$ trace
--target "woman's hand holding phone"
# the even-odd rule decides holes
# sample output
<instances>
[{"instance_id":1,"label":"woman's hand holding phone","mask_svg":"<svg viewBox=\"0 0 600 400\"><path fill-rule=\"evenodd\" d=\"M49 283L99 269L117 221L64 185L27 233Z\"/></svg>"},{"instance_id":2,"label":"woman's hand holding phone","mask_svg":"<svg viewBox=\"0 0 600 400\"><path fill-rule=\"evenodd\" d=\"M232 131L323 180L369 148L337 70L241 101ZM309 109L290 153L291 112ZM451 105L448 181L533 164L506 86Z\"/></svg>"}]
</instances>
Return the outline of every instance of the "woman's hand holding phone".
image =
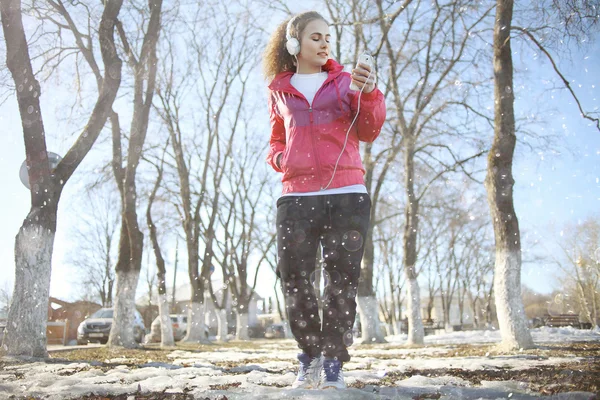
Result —
<instances>
[{"instance_id":1,"label":"woman's hand holding phone","mask_svg":"<svg viewBox=\"0 0 600 400\"><path fill-rule=\"evenodd\" d=\"M376 73L374 70L371 56L367 54L364 54L360 56L356 66L352 71L351 75L352 79L352 82L350 86L350 90L360 90L364 88L363 92L368 93L372 92L375 88L376 78Z\"/></svg>"}]
</instances>

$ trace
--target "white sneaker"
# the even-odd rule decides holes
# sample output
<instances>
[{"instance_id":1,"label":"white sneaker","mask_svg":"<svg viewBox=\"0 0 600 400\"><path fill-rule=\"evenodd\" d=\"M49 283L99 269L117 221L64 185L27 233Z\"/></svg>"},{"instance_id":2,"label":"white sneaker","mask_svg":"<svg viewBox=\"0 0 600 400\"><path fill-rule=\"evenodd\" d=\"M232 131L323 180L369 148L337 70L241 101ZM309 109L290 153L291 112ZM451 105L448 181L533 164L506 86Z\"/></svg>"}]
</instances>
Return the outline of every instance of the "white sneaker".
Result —
<instances>
[{"instance_id":1,"label":"white sneaker","mask_svg":"<svg viewBox=\"0 0 600 400\"><path fill-rule=\"evenodd\" d=\"M342 368L342 364L339 360L333 359L324 359L322 368L319 387L322 389L344 389L347 387L345 383Z\"/></svg>"},{"instance_id":2,"label":"white sneaker","mask_svg":"<svg viewBox=\"0 0 600 400\"><path fill-rule=\"evenodd\" d=\"M302 353L297 356L300 364L296 380L292 383L292 388L313 389L317 389L319 382L319 378L323 363L323 357L321 356L311 358L311 357L304 353Z\"/></svg>"}]
</instances>

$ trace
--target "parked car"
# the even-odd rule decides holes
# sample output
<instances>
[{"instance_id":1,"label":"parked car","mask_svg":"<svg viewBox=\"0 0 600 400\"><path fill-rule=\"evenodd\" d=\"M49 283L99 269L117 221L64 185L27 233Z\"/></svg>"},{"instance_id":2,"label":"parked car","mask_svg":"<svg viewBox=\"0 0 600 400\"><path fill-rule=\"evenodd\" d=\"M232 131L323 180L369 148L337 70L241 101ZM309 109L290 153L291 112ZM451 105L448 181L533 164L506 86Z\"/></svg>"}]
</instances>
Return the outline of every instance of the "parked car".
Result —
<instances>
[{"instance_id":1,"label":"parked car","mask_svg":"<svg viewBox=\"0 0 600 400\"><path fill-rule=\"evenodd\" d=\"M80 345L84 345L90 342L94 342L107 343L109 337L112 324L114 310L111 308L101 308L80 324L77 331L77 343ZM145 326L141 314L136 309L133 329L135 339L138 343L142 342L145 332Z\"/></svg>"},{"instance_id":2,"label":"parked car","mask_svg":"<svg viewBox=\"0 0 600 400\"><path fill-rule=\"evenodd\" d=\"M268 339L277 338L285 338L285 330L283 325L281 324L275 324L268 326L265 331L264 337Z\"/></svg>"}]
</instances>

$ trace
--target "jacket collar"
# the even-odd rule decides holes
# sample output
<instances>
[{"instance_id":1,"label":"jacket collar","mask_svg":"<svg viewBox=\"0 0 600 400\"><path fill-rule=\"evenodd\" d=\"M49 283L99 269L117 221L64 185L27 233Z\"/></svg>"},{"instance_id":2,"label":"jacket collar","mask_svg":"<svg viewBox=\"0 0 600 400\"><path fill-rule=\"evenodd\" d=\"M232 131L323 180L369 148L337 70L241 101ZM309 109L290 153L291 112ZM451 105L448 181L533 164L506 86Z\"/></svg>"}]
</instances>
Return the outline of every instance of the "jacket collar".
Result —
<instances>
[{"instance_id":1,"label":"jacket collar","mask_svg":"<svg viewBox=\"0 0 600 400\"><path fill-rule=\"evenodd\" d=\"M293 71L284 71L275 76L275 77L268 87L271 90L276 91L297 92L295 88L291 84L290 80L294 73ZM328 72L328 76L324 84L334 79L342 73L344 67L331 58L323 65L322 69L324 72Z\"/></svg>"}]
</instances>

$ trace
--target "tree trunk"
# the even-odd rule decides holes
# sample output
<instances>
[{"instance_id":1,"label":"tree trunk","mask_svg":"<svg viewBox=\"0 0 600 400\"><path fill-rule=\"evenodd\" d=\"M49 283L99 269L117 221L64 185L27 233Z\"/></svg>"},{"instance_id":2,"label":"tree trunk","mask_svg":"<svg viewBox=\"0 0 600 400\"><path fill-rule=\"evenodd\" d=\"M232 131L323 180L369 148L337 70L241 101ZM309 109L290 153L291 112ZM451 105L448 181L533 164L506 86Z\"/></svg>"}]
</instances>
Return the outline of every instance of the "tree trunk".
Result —
<instances>
[{"instance_id":1,"label":"tree trunk","mask_svg":"<svg viewBox=\"0 0 600 400\"><path fill-rule=\"evenodd\" d=\"M397 314L398 313L396 304L394 279L394 275L390 266L389 267L389 262L385 264L388 266L389 270L388 276L389 280L390 294L389 296L390 300L390 322L391 332L389 333L396 335L400 334L399 330Z\"/></svg>"},{"instance_id":2,"label":"tree trunk","mask_svg":"<svg viewBox=\"0 0 600 400\"><path fill-rule=\"evenodd\" d=\"M365 244L365 252L363 258L361 269L361 277L359 283L359 287L357 301L358 310L361 323L361 337L364 343L386 343L379 318L378 302L373 289L373 281L374 248L372 237L372 228L370 227L367 236L368 238Z\"/></svg>"},{"instance_id":3,"label":"tree trunk","mask_svg":"<svg viewBox=\"0 0 600 400\"><path fill-rule=\"evenodd\" d=\"M116 266L117 283L113 322L109 338L109 346L136 346L132 329L125 325L125 321L133 323L135 304L135 296L141 265L143 250L143 234L138 225L137 204L136 173L147 133L150 112L155 86L157 67L156 47L160 30L160 19L162 7L162 0L155 0L148 3L150 11L147 30L144 36L144 42L138 62L130 53L130 61L133 65L134 83L133 115L131 124L126 167L122 168L120 163L115 168L115 178L123 183L118 183L122 201L122 216L123 220L121 236L126 235L128 241L120 240L119 259ZM123 311L131 314L122 315Z\"/></svg>"},{"instance_id":4,"label":"tree trunk","mask_svg":"<svg viewBox=\"0 0 600 400\"><path fill-rule=\"evenodd\" d=\"M364 297L360 295L357 299L358 310L361 324L361 338L364 343L386 343L379 319L379 314L377 298L374 296Z\"/></svg>"},{"instance_id":5,"label":"tree trunk","mask_svg":"<svg viewBox=\"0 0 600 400\"><path fill-rule=\"evenodd\" d=\"M143 235L137 225L137 221L133 222L131 227L127 224L127 220L137 219L137 214L131 207L135 208L135 199L124 199L124 203L131 202L124 213L128 212L134 214L128 218L124 216L121 226L121 235L119 245L119 256L116 268L116 274L115 293L113 321L108 342L108 346L123 346L129 348L135 348L137 345L134 339L133 328L135 305L135 298L141 266L141 262L143 241ZM130 235L130 229L136 229L138 235Z\"/></svg>"},{"instance_id":6,"label":"tree trunk","mask_svg":"<svg viewBox=\"0 0 600 400\"><path fill-rule=\"evenodd\" d=\"M48 307L51 267L51 261L55 232L41 226L25 223L16 237L15 250L15 257L16 263L14 291L9 311L5 337L3 343L11 355L21 355L35 357L46 357L46 323L48 319Z\"/></svg>"},{"instance_id":7,"label":"tree trunk","mask_svg":"<svg viewBox=\"0 0 600 400\"><path fill-rule=\"evenodd\" d=\"M596 289L598 286L596 280L591 287L592 307L593 314L592 329L596 329L598 326L598 308L596 296L597 294Z\"/></svg>"},{"instance_id":8,"label":"tree trunk","mask_svg":"<svg viewBox=\"0 0 600 400\"><path fill-rule=\"evenodd\" d=\"M445 322L445 331L448 332L452 332L453 330L453 325L451 320L450 317L451 299L447 297L447 300L444 306Z\"/></svg>"},{"instance_id":9,"label":"tree trunk","mask_svg":"<svg viewBox=\"0 0 600 400\"><path fill-rule=\"evenodd\" d=\"M405 213L405 223L403 241L403 264L408 284L408 295L407 299L408 307L408 320L409 324L407 345L424 345L424 330L422 322L420 306L420 294L416 271L417 249L418 221L419 203L415 195L414 186L414 138L410 137L407 140L405 152L405 187L407 198Z\"/></svg>"},{"instance_id":10,"label":"tree trunk","mask_svg":"<svg viewBox=\"0 0 600 400\"><path fill-rule=\"evenodd\" d=\"M373 285L373 278L375 258L375 252L373 238L373 225L377 204L376 198L372 198L370 225L365 239L363 259L362 259L358 290L357 302L361 325L361 337L364 343L386 343L379 318L378 308L376 294ZM371 191L373 187L373 175L375 166L372 160L372 143L365 146L363 161L366 170L365 181L366 187Z\"/></svg>"},{"instance_id":11,"label":"tree trunk","mask_svg":"<svg viewBox=\"0 0 600 400\"><path fill-rule=\"evenodd\" d=\"M248 340L250 339L248 331L249 316L247 312L240 312L238 309L236 312L236 340Z\"/></svg>"},{"instance_id":12,"label":"tree trunk","mask_svg":"<svg viewBox=\"0 0 600 400\"><path fill-rule=\"evenodd\" d=\"M435 296L435 292L430 286L429 290L429 294L427 306L427 318L430 322L431 321L433 320L432 313L434 306Z\"/></svg>"},{"instance_id":13,"label":"tree trunk","mask_svg":"<svg viewBox=\"0 0 600 400\"><path fill-rule=\"evenodd\" d=\"M499 326L502 338L501 347L508 349L531 348L533 343L528 327L521 297L521 248L519 227L513 204L513 188L514 182L512 172L513 155L516 141L514 113L513 76L510 35L513 6L513 0L497 0L494 35L495 123L493 144L488 157L488 169L485 182L494 230L496 247L494 286Z\"/></svg>"},{"instance_id":14,"label":"tree trunk","mask_svg":"<svg viewBox=\"0 0 600 400\"><path fill-rule=\"evenodd\" d=\"M177 313L176 294L176 279L177 275L178 259L178 252L179 254L178 245L178 238L176 238L175 258L174 262L173 281L172 291L171 304L171 312L173 313Z\"/></svg>"},{"instance_id":15,"label":"tree trunk","mask_svg":"<svg viewBox=\"0 0 600 400\"><path fill-rule=\"evenodd\" d=\"M459 319L461 327L463 324L464 326L464 290L466 290L466 286L462 293L459 293L458 301L459 313Z\"/></svg>"},{"instance_id":16,"label":"tree trunk","mask_svg":"<svg viewBox=\"0 0 600 400\"><path fill-rule=\"evenodd\" d=\"M134 326L136 305L135 304L135 293L140 273L140 269L130 269L117 272L116 285L116 298L114 304L114 311L112 324L109 339L109 346L120 346L128 348L134 348L138 347L134 337Z\"/></svg>"},{"instance_id":17,"label":"tree trunk","mask_svg":"<svg viewBox=\"0 0 600 400\"><path fill-rule=\"evenodd\" d=\"M420 303L418 299L420 298L419 287L416 278L414 279L408 279L408 293L407 297L408 319L408 334L407 345L424 345L424 329L420 313Z\"/></svg>"},{"instance_id":18,"label":"tree trunk","mask_svg":"<svg viewBox=\"0 0 600 400\"><path fill-rule=\"evenodd\" d=\"M479 328L479 322L480 320L479 315L479 311L477 308L477 298L475 298L472 294L470 290L467 290L467 293L469 302L471 309L473 321L473 326L475 329Z\"/></svg>"},{"instance_id":19,"label":"tree trunk","mask_svg":"<svg viewBox=\"0 0 600 400\"><path fill-rule=\"evenodd\" d=\"M576 285L578 289L578 294L580 298L580 310L582 309L585 313L587 319L594 327L594 322L592 318L592 313L589 307L589 304L586 297L585 289L583 285L583 282L578 271L576 269Z\"/></svg>"},{"instance_id":20,"label":"tree trunk","mask_svg":"<svg viewBox=\"0 0 600 400\"><path fill-rule=\"evenodd\" d=\"M159 317L161 328L161 347L170 347L175 346L172 323L169 313L169 305L167 295L166 293L159 293L158 298L159 313Z\"/></svg>"},{"instance_id":21,"label":"tree trunk","mask_svg":"<svg viewBox=\"0 0 600 400\"><path fill-rule=\"evenodd\" d=\"M203 302L192 302L188 311L188 318L187 331L186 335L182 341L187 342L206 344L210 343L205 334L206 329L205 318L205 308Z\"/></svg>"},{"instance_id":22,"label":"tree trunk","mask_svg":"<svg viewBox=\"0 0 600 400\"><path fill-rule=\"evenodd\" d=\"M223 309L219 309L217 314L218 318L218 331L217 338L219 342L223 342L223 343L228 341L228 327L227 310L228 309L224 308Z\"/></svg>"},{"instance_id":23,"label":"tree trunk","mask_svg":"<svg viewBox=\"0 0 600 400\"><path fill-rule=\"evenodd\" d=\"M398 311L396 310L395 309L391 316L391 334L396 335L400 335L401 331L400 322L398 318ZM395 300L393 296L392 297L392 301L395 305Z\"/></svg>"},{"instance_id":24,"label":"tree trunk","mask_svg":"<svg viewBox=\"0 0 600 400\"><path fill-rule=\"evenodd\" d=\"M292 334L289 322L286 318L287 317L278 295L278 287L281 287L278 276L275 281L273 291L275 295L276 301L277 312L280 318L282 324L284 328L285 336L286 339L290 339L293 338L293 334Z\"/></svg>"},{"instance_id":25,"label":"tree trunk","mask_svg":"<svg viewBox=\"0 0 600 400\"><path fill-rule=\"evenodd\" d=\"M494 320L492 313L492 305L494 286L493 283L490 287L490 292L486 295L485 300L485 314L486 328L491 328Z\"/></svg>"},{"instance_id":26,"label":"tree trunk","mask_svg":"<svg viewBox=\"0 0 600 400\"><path fill-rule=\"evenodd\" d=\"M167 298L166 279L166 270L165 263L158 238L157 229L152 217L152 207L163 178L164 164L164 154L160 165L155 165L157 172L157 178L152 191L149 197L146 213L146 219L157 267L157 284L159 299L159 309L161 329L161 347L168 346L174 346L174 342L172 324L169 314L169 307ZM151 299L152 293L150 289L148 298Z\"/></svg>"}]
</instances>

